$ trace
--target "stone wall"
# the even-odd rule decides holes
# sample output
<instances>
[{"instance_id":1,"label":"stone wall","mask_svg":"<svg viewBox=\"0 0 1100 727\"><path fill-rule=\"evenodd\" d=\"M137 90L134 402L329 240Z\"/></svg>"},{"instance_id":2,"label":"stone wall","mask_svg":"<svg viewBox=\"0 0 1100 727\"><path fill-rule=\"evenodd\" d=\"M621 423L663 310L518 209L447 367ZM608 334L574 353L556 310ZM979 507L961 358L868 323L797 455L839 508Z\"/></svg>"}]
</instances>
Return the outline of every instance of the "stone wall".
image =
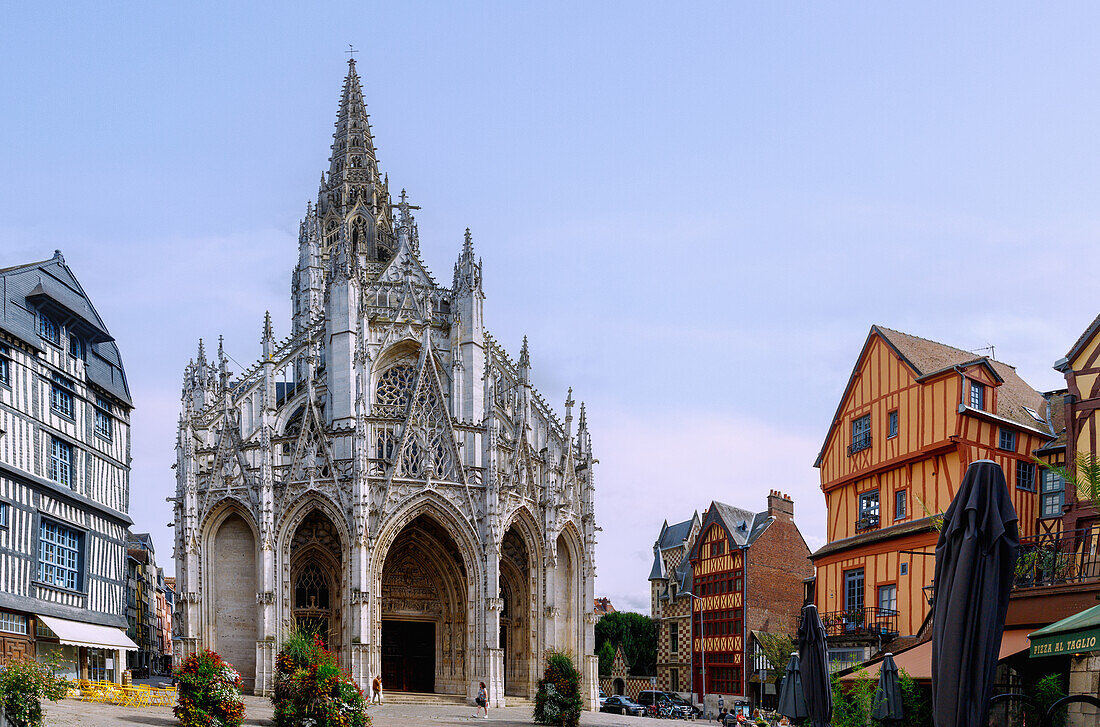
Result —
<instances>
[{"instance_id":1,"label":"stone wall","mask_svg":"<svg viewBox=\"0 0 1100 727\"><path fill-rule=\"evenodd\" d=\"M1069 695L1075 695L1085 694L1095 696L1100 695L1100 653L1094 653L1071 657L1070 664ZM1091 705L1083 703L1073 703L1069 705L1067 713L1068 719L1067 727L1094 727L1100 723L1100 709Z\"/></svg>"}]
</instances>

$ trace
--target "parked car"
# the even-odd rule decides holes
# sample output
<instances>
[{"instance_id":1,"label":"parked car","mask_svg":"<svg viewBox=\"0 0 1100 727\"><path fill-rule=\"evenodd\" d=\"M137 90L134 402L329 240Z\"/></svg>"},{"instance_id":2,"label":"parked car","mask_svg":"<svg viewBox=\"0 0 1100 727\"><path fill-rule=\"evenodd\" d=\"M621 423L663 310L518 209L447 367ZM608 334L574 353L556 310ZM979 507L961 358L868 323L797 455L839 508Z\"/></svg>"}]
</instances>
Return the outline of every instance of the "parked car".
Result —
<instances>
[{"instance_id":1,"label":"parked car","mask_svg":"<svg viewBox=\"0 0 1100 727\"><path fill-rule=\"evenodd\" d=\"M621 695L613 695L608 697L600 709L601 712L605 712L636 716L644 716L646 709L644 706L625 696Z\"/></svg>"},{"instance_id":2,"label":"parked car","mask_svg":"<svg viewBox=\"0 0 1100 727\"><path fill-rule=\"evenodd\" d=\"M598 696L600 707L602 707L608 698L608 696L601 687L600 687Z\"/></svg>"},{"instance_id":3,"label":"parked car","mask_svg":"<svg viewBox=\"0 0 1100 727\"><path fill-rule=\"evenodd\" d=\"M665 692L666 695L676 707L678 707L685 718L694 719L701 717L702 713L700 709L696 707L677 693L673 692Z\"/></svg>"},{"instance_id":4,"label":"parked car","mask_svg":"<svg viewBox=\"0 0 1100 727\"><path fill-rule=\"evenodd\" d=\"M654 690L644 690L639 693L638 702L647 708L647 716L656 717L663 717L690 718L692 714L690 708L684 709L664 691Z\"/></svg>"}]
</instances>

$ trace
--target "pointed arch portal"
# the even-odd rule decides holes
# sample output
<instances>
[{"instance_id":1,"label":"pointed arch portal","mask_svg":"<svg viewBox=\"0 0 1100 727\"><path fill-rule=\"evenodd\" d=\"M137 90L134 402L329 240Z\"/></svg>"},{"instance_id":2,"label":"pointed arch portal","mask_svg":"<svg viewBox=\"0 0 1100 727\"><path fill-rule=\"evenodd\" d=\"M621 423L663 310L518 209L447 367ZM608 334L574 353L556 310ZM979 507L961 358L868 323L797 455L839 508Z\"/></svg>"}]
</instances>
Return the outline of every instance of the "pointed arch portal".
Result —
<instances>
[{"instance_id":1,"label":"pointed arch portal","mask_svg":"<svg viewBox=\"0 0 1100 727\"><path fill-rule=\"evenodd\" d=\"M341 599L342 569L342 544L336 528L328 516L314 508L301 522L295 531L290 548L290 598L292 623L297 629L320 635L330 649L335 653L340 654L343 640Z\"/></svg>"},{"instance_id":2,"label":"pointed arch portal","mask_svg":"<svg viewBox=\"0 0 1100 727\"><path fill-rule=\"evenodd\" d=\"M395 538L382 567L381 638L381 666L383 683L387 690L460 694L465 693L467 625L470 621L469 580L459 546L445 528L430 515L421 514L408 523Z\"/></svg>"}]
</instances>

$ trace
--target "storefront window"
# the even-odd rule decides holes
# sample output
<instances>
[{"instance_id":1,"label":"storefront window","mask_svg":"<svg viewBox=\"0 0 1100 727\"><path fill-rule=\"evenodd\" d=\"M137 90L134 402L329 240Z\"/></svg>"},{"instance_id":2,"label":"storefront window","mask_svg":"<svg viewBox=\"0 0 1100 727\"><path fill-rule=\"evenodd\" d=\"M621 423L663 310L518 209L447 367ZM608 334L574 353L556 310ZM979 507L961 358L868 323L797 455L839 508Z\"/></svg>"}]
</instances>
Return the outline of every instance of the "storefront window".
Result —
<instances>
[{"instance_id":1,"label":"storefront window","mask_svg":"<svg viewBox=\"0 0 1100 727\"><path fill-rule=\"evenodd\" d=\"M92 680L99 680L114 681L115 665L116 652L112 650L88 648L88 678Z\"/></svg>"}]
</instances>

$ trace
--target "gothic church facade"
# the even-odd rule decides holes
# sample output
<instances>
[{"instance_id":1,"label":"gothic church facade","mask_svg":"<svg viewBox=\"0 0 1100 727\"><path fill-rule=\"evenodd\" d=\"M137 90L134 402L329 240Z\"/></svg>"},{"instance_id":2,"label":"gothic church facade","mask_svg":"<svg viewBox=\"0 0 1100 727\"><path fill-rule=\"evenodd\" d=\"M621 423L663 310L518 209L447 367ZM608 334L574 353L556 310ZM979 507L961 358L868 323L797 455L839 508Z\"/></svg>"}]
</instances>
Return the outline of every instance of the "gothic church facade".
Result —
<instances>
[{"instance_id":1,"label":"gothic church facade","mask_svg":"<svg viewBox=\"0 0 1100 727\"><path fill-rule=\"evenodd\" d=\"M222 349L209 361L202 345L185 370L178 439L175 549L178 597L174 639L177 660L203 647L219 650L257 694L271 691L276 650L291 627L320 633L362 687L380 673L387 689L475 696L479 681L487 682L491 703L502 706L506 695L533 697L546 650L567 650L578 660L589 709L597 705L593 602L594 564L593 456L583 403L574 429L574 403L568 395L561 419L533 386L526 338L517 361L483 327L482 267L467 231L449 288L437 283L421 261L417 228L404 193L395 205L379 169L355 63L349 60L327 174L300 227L298 258L292 277L292 329L277 341L269 315L262 328L262 357L243 372L232 373Z\"/></svg>"}]
</instances>

